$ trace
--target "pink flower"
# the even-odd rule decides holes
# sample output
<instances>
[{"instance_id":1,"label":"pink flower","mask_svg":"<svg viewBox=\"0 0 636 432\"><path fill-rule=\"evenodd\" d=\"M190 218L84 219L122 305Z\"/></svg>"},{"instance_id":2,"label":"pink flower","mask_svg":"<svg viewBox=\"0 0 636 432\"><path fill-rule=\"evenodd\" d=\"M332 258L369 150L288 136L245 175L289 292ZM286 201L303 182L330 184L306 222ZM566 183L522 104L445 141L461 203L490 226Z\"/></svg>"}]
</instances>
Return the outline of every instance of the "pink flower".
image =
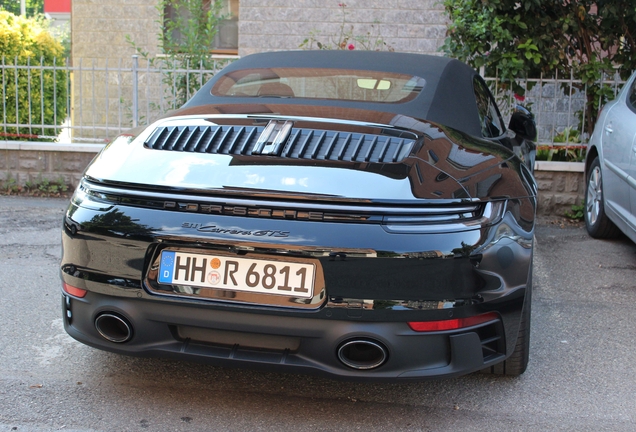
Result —
<instances>
[{"instance_id":1,"label":"pink flower","mask_svg":"<svg viewBox=\"0 0 636 432\"><path fill-rule=\"evenodd\" d=\"M515 93L514 96L515 99L520 102L524 102L525 100L525 96L520 95Z\"/></svg>"},{"instance_id":2,"label":"pink flower","mask_svg":"<svg viewBox=\"0 0 636 432\"><path fill-rule=\"evenodd\" d=\"M352 44L350 44L347 46L348 50L354 50L355 48L356 47Z\"/></svg>"}]
</instances>

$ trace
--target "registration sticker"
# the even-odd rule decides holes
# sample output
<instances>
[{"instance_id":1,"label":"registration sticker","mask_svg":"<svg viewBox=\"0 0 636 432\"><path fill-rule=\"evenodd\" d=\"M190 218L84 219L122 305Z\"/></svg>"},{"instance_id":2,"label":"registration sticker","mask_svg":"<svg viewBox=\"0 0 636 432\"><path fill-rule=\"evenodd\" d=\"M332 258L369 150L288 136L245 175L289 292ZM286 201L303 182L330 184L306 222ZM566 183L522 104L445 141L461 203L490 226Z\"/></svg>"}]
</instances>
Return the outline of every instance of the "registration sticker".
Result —
<instances>
[{"instance_id":1,"label":"registration sticker","mask_svg":"<svg viewBox=\"0 0 636 432\"><path fill-rule=\"evenodd\" d=\"M262 259L242 258L180 252L164 250L161 254L158 282L164 284L174 284L208 288L271 294L304 298L312 298L315 276L315 264Z\"/></svg>"}]
</instances>

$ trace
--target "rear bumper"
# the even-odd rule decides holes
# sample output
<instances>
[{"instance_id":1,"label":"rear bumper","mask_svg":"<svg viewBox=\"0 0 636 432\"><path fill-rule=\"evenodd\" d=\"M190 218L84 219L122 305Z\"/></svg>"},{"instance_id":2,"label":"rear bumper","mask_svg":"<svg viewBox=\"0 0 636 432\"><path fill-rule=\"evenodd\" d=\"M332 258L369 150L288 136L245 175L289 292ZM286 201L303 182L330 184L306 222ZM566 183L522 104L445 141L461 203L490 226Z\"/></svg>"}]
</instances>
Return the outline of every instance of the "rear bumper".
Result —
<instances>
[{"instance_id":1,"label":"rear bumper","mask_svg":"<svg viewBox=\"0 0 636 432\"><path fill-rule=\"evenodd\" d=\"M82 300L63 294L63 305L65 329L75 339L90 346L116 353L152 357L169 357L221 365L257 368L279 371L322 374L334 378L374 380L418 380L437 377L453 377L473 372L500 362L506 358L506 347L515 343L525 290L519 290L510 302L499 304L498 319L461 330L421 333L413 332L405 321L366 321L329 317L329 310L323 310L319 317L286 316L236 311L212 310L197 305L152 301L134 298L116 297L90 292ZM384 364L371 370L357 370L344 365L338 358L337 351L339 346L349 340L370 340L385 346L388 356ZM113 343L100 336L94 324L95 318L104 312L113 313L125 319L133 330L132 338L124 343ZM239 343L227 343L229 339Z\"/></svg>"},{"instance_id":2,"label":"rear bumper","mask_svg":"<svg viewBox=\"0 0 636 432\"><path fill-rule=\"evenodd\" d=\"M63 282L87 292L81 299L64 295L63 307L67 332L79 341L96 348L129 355L171 357L218 364L327 375L336 378L374 380L412 380L463 375L499 363L514 352L532 261L532 220L520 218L522 208L533 208L530 201L511 200L500 222L478 226L467 225L463 231L425 232L406 223L399 234L378 223L320 222L239 216L213 215L118 205L101 208L99 203L71 204L65 220L61 274ZM322 284L315 284L314 295L307 304L293 301L280 305L253 293L241 299L235 291L218 289L212 293L186 285L157 283L158 256L165 248L231 256L259 256L314 260L321 269ZM338 355L339 347L351 340L370 341L386 351L386 360L373 369L355 369L345 365ZM494 312L497 318L482 324L451 331L415 332L406 323L463 318ZM132 336L124 343L113 343L100 335L94 321L104 312L123 319L132 329ZM286 235L280 237L255 235L263 232Z\"/></svg>"}]
</instances>

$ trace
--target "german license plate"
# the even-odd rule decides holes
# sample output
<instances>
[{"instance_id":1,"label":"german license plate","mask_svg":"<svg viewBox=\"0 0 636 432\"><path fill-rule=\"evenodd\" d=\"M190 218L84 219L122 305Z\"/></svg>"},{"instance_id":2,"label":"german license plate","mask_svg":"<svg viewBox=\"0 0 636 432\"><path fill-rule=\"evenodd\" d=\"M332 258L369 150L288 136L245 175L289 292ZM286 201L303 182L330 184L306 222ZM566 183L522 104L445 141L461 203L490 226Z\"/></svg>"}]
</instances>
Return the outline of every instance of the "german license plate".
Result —
<instances>
[{"instance_id":1,"label":"german license plate","mask_svg":"<svg viewBox=\"0 0 636 432\"><path fill-rule=\"evenodd\" d=\"M161 254L158 282L166 284L173 284L238 291L273 294L304 298L312 298L313 292L316 267L312 264L261 259L230 257L215 255L189 253L163 250Z\"/></svg>"}]
</instances>

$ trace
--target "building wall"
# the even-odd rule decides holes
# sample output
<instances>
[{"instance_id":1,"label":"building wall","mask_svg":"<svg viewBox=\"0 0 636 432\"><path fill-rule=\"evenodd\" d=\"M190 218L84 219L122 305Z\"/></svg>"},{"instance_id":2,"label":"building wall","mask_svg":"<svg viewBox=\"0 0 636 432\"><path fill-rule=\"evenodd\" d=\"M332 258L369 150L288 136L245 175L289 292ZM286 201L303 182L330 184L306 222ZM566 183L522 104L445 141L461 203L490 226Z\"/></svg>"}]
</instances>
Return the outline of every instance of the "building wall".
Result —
<instances>
[{"instance_id":1,"label":"building wall","mask_svg":"<svg viewBox=\"0 0 636 432\"><path fill-rule=\"evenodd\" d=\"M70 13L71 9L71 0L44 0L44 13Z\"/></svg>"},{"instance_id":2,"label":"building wall","mask_svg":"<svg viewBox=\"0 0 636 432\"><path fill-rule=\"evenodd\" d=\"M72 59L99 59L101 65L108 59L113 63L122 58L128 58L134 53L134 49L126 40L126 35L130 35L132 40L138 45L153 54L157 53L157 36L160 29L159 21L159 14L156 8L157 0L110 0L106 1L86 0L72 0Z\"/></svg>"},{"instance_id":3,"label":"building wall","mask_svg":"<svg viewBox=\"0 0 636 432\"><path fill-rule=\"evenodd\" d=\"M444 41L447 21L441 0L346 0L346 2L335 0L241 0L240 5L239 32L239 55L243 56L248 54L265 51L298 49L302 42L312 34L324 44L334 45L338 42L342 24L345 18L344 31L357 36L370 35L370 39L381 38L396 51L434 54ZM346 7L338 7L345 2Z\"/></svg>"},{"instance_id":4,"label":"building wall","mask_svg":"<svg viewBox=\"0 0 636 432\"><path fill-rule=\"evenodd\" d=\"M334 0L240 0L239 7L239 56L265 51L298 49L302 42L312 34L323 43L333 45L338 39L345 18L343 30L357 36L368 36L372 40L380 38L397 51L434 54L444 41L447 20L440 0L347 0L345 8L337 6L344 3ZM107 1L83 0L72 0L72 53L74 58L112 60L129 57L135 52L126 39L127 34L139 46L151 54L158 53L157 36L161 30L159 22L160 15L156 8L157 0L111 0Z\"/></svg>"},{"instance_id":5,"label":"building wall","mask_svg":"<svg viewBox=\"0 0 636 432\"><path fill-rule=\"evenodd\" d=\"M72 88L72 124L83 129L73 129L73 140L102 142L116 135L116 130L126 129L132 126L132 56L136 52L127 37L153 58L159 53L158 39L161 31L160 13L157 9L158 0L72 0L72 62L74 68L81 68L74 76ZM345 7L339 6L338 0L239 0L239 56L263 51L299 49L304 40L312 35L324 44L335 45L340 39L341 30L354 36L362 36L373 42L381 38L395 51L423 53L435 53L443 41L446 29L446 20L440 0L347 0ZM139 58L138 93L141 122L152 121L160 110L153 107L163 106L166 98L166 87L161 74L143 70L148 66L143 58ZM357 50L362 48L359 42L351 40Z\"/></svg>"},{"instance_id":6,"label":"building wall","mask_svg":"<svg viewBox=\"0 0 636 432\"><path fill-rule=\"evenodd\" d=\"M135 49L127 39L127 35L140 48L153 56L158 53L159 12L156 8L157 0L73 0L71 17L72 63L76 69L72 82L72 124L86 129L74 129L72 139L81 142L101 142L117 134L116 129L129 129L132 125L132 75L130 71L132 64L132 55L136 53ZM147 86L150 78L147 73L138 77L141 86ZM141 60L140 67L146 67L145 63Z\"/></svg>"}]
</instances>

